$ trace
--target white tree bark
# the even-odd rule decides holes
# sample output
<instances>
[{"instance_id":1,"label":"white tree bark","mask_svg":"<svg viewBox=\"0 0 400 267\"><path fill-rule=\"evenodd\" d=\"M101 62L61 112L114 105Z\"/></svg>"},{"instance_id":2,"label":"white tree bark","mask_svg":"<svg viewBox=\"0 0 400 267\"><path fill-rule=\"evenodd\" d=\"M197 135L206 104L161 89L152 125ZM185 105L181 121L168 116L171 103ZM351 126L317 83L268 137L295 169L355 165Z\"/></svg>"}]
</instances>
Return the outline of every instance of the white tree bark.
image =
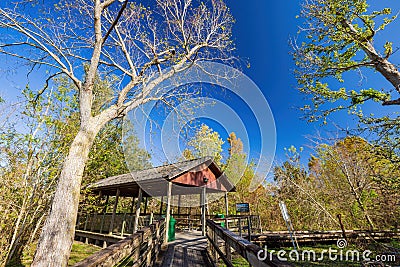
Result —
<instances>
[{"instance_id":1,"label":"white tree bark","mask_svg":"<svg viewBox=\"0 0 400 267\"><path fill-rule=\"evenodd\" d=\"M36 251L34 260L31 266L52 266L56 267L63 266L67 266L70 251L73 243L79 198L81 181L85 165L88 159L89 152L94 139L100 128L99 125L93 125L92 129L81 129L78 133L71 145L69 153L64 163L49 215L43 228Z\"/></svg>"}]
</instances>

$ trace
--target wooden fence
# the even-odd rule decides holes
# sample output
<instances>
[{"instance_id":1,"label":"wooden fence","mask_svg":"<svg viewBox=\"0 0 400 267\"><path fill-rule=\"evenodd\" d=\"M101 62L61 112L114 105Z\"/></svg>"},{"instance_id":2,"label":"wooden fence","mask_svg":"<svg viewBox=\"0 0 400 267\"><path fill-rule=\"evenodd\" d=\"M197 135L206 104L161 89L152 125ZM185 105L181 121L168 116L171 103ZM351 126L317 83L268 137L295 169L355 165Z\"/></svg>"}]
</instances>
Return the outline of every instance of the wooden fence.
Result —
<instances>
[{"instance_id":1,"label":"wooden fence","mask_svg":"<svg viewBox=\"0 0 400 267\"><path fill-rule=\"evenodd\" d=\"M335 244L339 240L344 238L351 240L372 240L384 242L390 241L392 239L400 239L400 230L378 230L374 231L358 230L346 230L343 237L343 232L339 230L335 230L333 231L295 231L296 239L298 244L309 244L318 243ZM289 231L266 231L261 234L252 235L252 242L260 246L264 246L275 247L291 245L291 239Z\"/></svg>"},{"instance_id":2,"label":"wooden fence","mask_svg":"<svg viewBox=\"0 0 400 267\"><path fill-rule=\"evenodd\" d=\"M234 233L240 235L238 236L244 237L248 240L251 241L253 235L262 233L262 229L259 215L242 215L238 216L237 215L233 216L229 216L228 218L223 218L213 219L213 221L217 223L221 223L225 224L225 228Z\"/></svg>"},{"instance_id":3,"label":"wooden fence","mask_svg":"<svg viewBox=\"0 0 400 267\"><path fill-rule=\"evenodd\" d=\"M134 232L133 226L135 217L135 213L122 213L114 215L114 220L112 224L112 228L111 230L112 213L108 213L104 214L79 214L77 220L76 229L86 231L101 233L112 233L115 235L122 235L120 236L131 234ZM158 220L162 217L158 215L144 214L140 215L138 221L138 229L148 226L154 221Z\"/></svg>"},{"instance_id":4,"label":"wooden fence","mask_svg":"<svg viewBox=\"0 0 400 267\"><path fill-rule=\"evenodd\" d=\"M230 231L237 233L242 236L243 235L247 235L249 231L253 234L258 234L262 233L261 221L259 215L231 215L226 218L216 218L215 215L206 215L206 219L211 219L216 222L224 223ZM201 229L201 215L195 214L173 214L172 216L176 219L177 223L176 227L183 230Z\"/></svg>"},{"instance_id":5,"label":"wooden fence","mask_svg":"<svg viewBox=\"0 0 400 267\"><path fill-rule=\"evenodd\" d=\"M207 219L207 237L209 245L208 246L209 253L214 262L217 263L220 257L228 267L233 267L231 254L233 250L247 261L252 267L292 267L293 265L286 262L279 261L275 255L272 255L265 251L260 247L222 227L214 221Z\"/></svg>"},{"instance_id":6,"label":"wooden fence","mask_svg":"<svg viewBox=\"0 0 400 267\"><path fill-rule=\"evenodd\" d=\"M78 217L76 227L77 230L92 232L126 236L134 232L133 225L135 213L123 213L115 214L113 223L111 228L112 213L107 213L105 214L79 214ZM211 219L217 222L224 222L229 230L242 236L258 234L262 233L260 218L258 215L232 215L226 218L215 218L215 215L206 215L206 219ZM176 229L186 230L201 229L201 215L197 214L173 214L172 217L176 219ZM159 214L149 215L151 214L140 214L138 221L138 229L148 226L154 220L158 220L163 216Z\"/></svg>"},{"instance_id":7,"label":"wooden fence","mask_svg":"<svg viewBox=\"0 0 400 267\"><path fill-rule=\"evenodd\" d=\"M136 266L153 266L154 263L158 255L165 238L165 219L162 219L144 228L130 236L114 244L103 249L74 265L74 267L109 267L122 264L123 265Z\"/></svg>"}]
</instances>

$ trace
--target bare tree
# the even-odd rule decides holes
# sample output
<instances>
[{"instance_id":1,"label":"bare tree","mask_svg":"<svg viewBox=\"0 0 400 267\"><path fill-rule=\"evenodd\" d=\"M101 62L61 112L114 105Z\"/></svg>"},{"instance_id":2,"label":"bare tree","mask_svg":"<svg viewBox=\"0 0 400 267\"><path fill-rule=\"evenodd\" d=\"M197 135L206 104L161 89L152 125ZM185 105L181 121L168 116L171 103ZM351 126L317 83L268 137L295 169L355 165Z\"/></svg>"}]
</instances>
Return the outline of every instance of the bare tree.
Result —
<instances>
[{"instance_id":1,"label":"bare tree","mask_svg":"<svg viewBox=\"0 0 400 267\"><path fill-rule=\"evenodd\" d=\"M233 48L230 38L233 19L222 0L212 0L205 4L187 0L156 0L150 8L134 2L110 0L79 0L75 1L61 0L57 5L39 4L30 9L18 4L0 9L0 27L7 29L7 35L1 35L0 53L31 63L33 67L44 67L49 73L46 83L47 86L55 76L65 75L74 83L79 94L80 129L70 146L69 152L64 162L50 211L42 231L32 266L66 266L74 236L81 181L90 148L96 135L105 124L114 119L125 115L131 110L147 102L165 98L154 88L163 81L193 66L199 60L231 61L230 53ZM105 78L116 77L112 97L102 105L100 110L93 110L95 80L97 74ZM39 96L49 86L45 87L38 92ZM150 80L156 72L157 78Z\"/></svg>"}]
</instances>

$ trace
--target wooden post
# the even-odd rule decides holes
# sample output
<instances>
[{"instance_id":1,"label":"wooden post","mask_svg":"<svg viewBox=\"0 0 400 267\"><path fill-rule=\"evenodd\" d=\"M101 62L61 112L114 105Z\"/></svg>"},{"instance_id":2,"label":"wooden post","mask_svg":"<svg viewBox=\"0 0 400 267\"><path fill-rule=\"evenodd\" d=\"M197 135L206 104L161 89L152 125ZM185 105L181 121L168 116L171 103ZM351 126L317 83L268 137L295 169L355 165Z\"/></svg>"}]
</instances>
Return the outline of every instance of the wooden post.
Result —
<instances>
[{"instance_id":1,"label":"wooden post","mask_svg":"<svg viewBox=\"0 0 400 267\"><path fill-rule=\"evenodd\" d=\"M228 207L229 209L228 196L228 192L225 192L225 225L226 229L228 229L229 231L228 222L229 211Z\"/></svg>"},{"instance_id":2,"label":"wooden post","mask_svg":"<svg viewBox=\"0 0 400 267\"><path fill-rule=\"evenodd\" d=\"M150 234L148 237L147 241L149 252L147 255L146 259L145 263L146 262L145 266L152 266L152 253L154 244L153 241L153 234ZM146 201L147 203L147 199L146 197ZM153 229L152 227L151 229Z\"/></svg>"},{"instance_id":3,"label":"wooden post","mask_svg":"<svg viewBox=\"0 0 400 267\"><path fill-rule=\"evenodd\" d=\"M126 226L126 217L127 213L125 211L122 224L121 229L121 236L123 236Z\"/></svg>"},{"instance_id":4,"label":"wooden post","mask_svg":"<svg viewBox=\"0 0 400 267\"><path fill-rule=\"evenodd\" d=\"M84 225L84 229L82 230L86 231L87 230L87 226L88 222L89 214L86 214L85 224Z\"/></svg>"},{"instance_id":5,"label":"wooden post","mask_svg":"<svg viewBox=\"0 0 400 267\"><path fill-rule=\"evenodd\" d=\"M181 212L181 195L178 195L178 210L177 212L180 216Z\"/></svg>"},{"instance_id":6,"label":"wooden post","mask_svg":"<svg viewBox=\"0 0 400 267\"><path fill-rule=\"evenodd\" d=\"M251 220L250 216L247 216L248 228L248 239L251 243L251 230L252 226L251 225Z\"/></svg>"},{"instance_id":7,"label":"wooden post","mask_svg":"<svg viewBox=\"0 0 400 267\"><path fill-rule=\"evenodd\" d=\"M238 218L239 226L239 234L241 238L242 236L242 224L241 217Z\"/></svg>"},{"instance_id":8,"label":"wooden post","mask_svg":"<svg viewBox=\"0 0 400 267\"><path fill-rule=\"evenodd\" d=\"M99 214L95 213L94 213L91 219L91 226L90 231L93 232L95 227L95 223L97 220L97 215ZM96 206L99 206L101 202L102 195L102 191L99 192L99 197L97 201L96 202Z\"/></svg>"},{"instance_id":9,"label":"wooden post","mask_svg":"<svg viewBox=\"0 0 400 267\"><path fill-rule=\"evenodd\" d=\"M262 228L262 224L261 220L260 215L257 215L258 219L259 229L258 227L258 232L261 233L263 232Z\"/></svg>"},{"instance_id":10,"label":"wooden post","mask_svg":"<svg viewBox=\"0 0 400 267\"><path fill-rule=\"evenodd\" d=\"M202 190L201 197L201 217L202 231L202 235L205 236L206 234L206 201L206 187L204 186Z\"/></svg>"},{"instance_id":11,"label":"wooden post","mask_svg":"<svg viewBox=\"0 0 400 267\"><path fill-rule=\"evenodd\" d=\"M151 212L149 220L149 223L150 225L153 224L153 220L154 216L153 212Z\"/></svg>"},{"instance_id":12,"label":"wooden post","mask_svg":"<svg viewBox=\"0 0 400 267\"><path fill-rule=\"evenodd\" d=\"M199 202L200 206L200 223L202 226L202 222L203 206L203 201L204 203L203 198L203 193L201 190L200 195L200 204ZM196 224L197 222L197 221L196 219ZM197 215L196 218L197 219Z\"/></svg>"},{"instance_id":13,"label":"wooden post","mask_svg":"<svg viewBox=\"0 0 400 267\"><path fill-rule=\"evenodd\" d=\"M137 231L139 222L140 212L140 208L143 196L142 191L143 190L139 187L138 195L138 199L136 205L135 215L133 229L133 233L135 233Z\"/></svg>"},{"instance_id":14,"label":"wooden post","mask_svg":"<svg viewBox=\"0 0 400 267\"><path fill-rule=\"evenodd\" d=\"M228 241L225 241L225 253L226 257L230 263L232 261L231 250L230 246Z\"/></svg>"},{"instance_id":15,"label":"wooden post","mask_svg":"<svg viewBox=\"0 0 400 267\"><path fill-rule=\"evenodd\" d=\"M144 212L145 216L147 213L148 199L148 197L145 197L145 201Z\"/></svg>"},{"instance_id":16,"label":"wooden post","mask_svg":"<svg viewBox=\"0 0 400 267\"><path fill-rule=\"evenodd\" d=\"M106 198L105 207L103 209L103 214L100 227L100 233L104 232L103 231L104 224L106 212L107 212L108 203L109 199L109 195L107 195Z\"/></svg>"},{"instance_id":17,"label":"wooden post","mask_svg":"<svg viewBox=\"0 0 400 267\"><path fill-rule=\"evenodd\" d=\"M132 197L132 201L130 209L130 214L132 215L133 214L133 210L135 201L135 197Z\"/></svg>"},{"instance_id":18,"label":"wooden post","mask_svg":"<svg viewBox=\"0 0 400 267\"><path fill-rule=\"evenodd\" d=\"M80 227L80 222L79 224L80 220L80 217L81 215L78 211L77 216L77 218L75 227L77 230L81 230L79 229Z\"/></svg>"},{"instance_id":19,"label":"wooden post","mask_svg":"<svg viewBox=\"0 0 400 267\"><path fill-rule=\"evenodd\" d=\"M84 231L88 230L87 229L87 226L89 217L89 213L88 215L87 213L84 226ZM88 244L88 238L87 237L83 240L85 240L85 244Z\"/></svg>"},{"instance_id":20,"label":"wooden post","mask_svg":"<svg viewBox=\"0 0 400 267\"><path fill-rule=\"evenodd\" d=\"M165 239L165 243L169 242L168 241L169 224L170 220L170 212L171 204L172 186L172 182L168 181L167 198L167 202L166 219L166 224L165 228L166 234L165 233L166 238Z\"/></svg>"},{"instance_id":21,"label":"wooden post","mask_svg":"<svg viewBox=\"0 0 400 267\"><path fill-rule=\"evenodd\" d=\"M190 232L192 228L191 227L192 223L191 218L191 210L192 210L190 206L188 210L188 216L187 218L188 228Z\"/></svg>"},{"instance_id":22,"label":"wooden post","mask_svg":"<svg viewBox=\"0 0 400 267\"><path fill-rule=\"evenodd\" d=\"M94 213L92 217L91 215L91 226L90 231L92 232L94 231L95 223L96 219L97 221L97 213Z\"/></svg>"},{"instance_id":23,"label":"wooden post","mask_svg":"<svg viewBox=\"0 0 400 267\"><path fill-rule=\"evenodd\" d=\"M106 198L105 207L104 205L103 213L106 213L108 208L109 200L109 195L107 195Z\"/></svg>"},{"instance_id":24,"label":"wooden post","mask_svg":"<svg viewBox=\"0 0 400 267\"><path fill-rule=\"evenodd\" d=\"M207 237L207 248L211 261L215 263L214 253L214 249L215 249L213 244L214 238L214 227L211 227L207 229L207 233L210 238L210 241Z\"/></svg>"},{"instance_id":25,"label":"wooden post","mask_svg":"<svg viewBox=\"0 0 400 267\"><path fill-rule=\"evenodd\" d=\"M107 195L106 198L105 204L103 209L103 213L101 221L100 230L100 235L103 231L105 218L107 212L109 201L109 195ZM103 241L103 248L107 247L107 245L106 241ZM100 242L99 240L98 242Z\"/></svg>"},{"instance_id":26,"label":"wooden post","mask_svg":"<svg viewBox=\"0 0 400 267\"><path fill-rule=\"evenodd\" d=\"M217 251L218 245L218 236L216 232L217 231L213 231L212 236L214 243L216 246L216 248L213 248L213 250L214 256L213 254L214 262L216 263L218 262L218 258L219 256Z\"/></svg>"},{"instance_id":27,"label":"wooden post","mask_svg":"<svg viewBox=\"0 0 400 267\"><path fill-rule=\"evenodd\" d=\"M134 221L133 211L135 204L135 198L133 195L132 200L132 201L129 214L130 214L129 220L129 224L128 228L131 233L133 233L133 219Z\"/></svg>"},{"instance_id":28,"label":"wooden post","mask_svg":"<svg viewBox=\"0 0 400 267\"><path fill-rule=\"evenodd\" d=\"M118 187L116 193L116 197L115 201L112 215L110 224L109 229L109 235L113 235L112 234L115 218L116 213L119 197L120 191Z\"/></svg>"},{"instance_id":29,"label":"wooden post","mask_svg":"<svg viewBox=\"0 0 400 267\"><path fill-rule=\"evenodd\" d=\"M164 198L162 195L160 205L160 209L159 214L161 218L163 207L163 202Z\"/></svg>"}]
</instances>

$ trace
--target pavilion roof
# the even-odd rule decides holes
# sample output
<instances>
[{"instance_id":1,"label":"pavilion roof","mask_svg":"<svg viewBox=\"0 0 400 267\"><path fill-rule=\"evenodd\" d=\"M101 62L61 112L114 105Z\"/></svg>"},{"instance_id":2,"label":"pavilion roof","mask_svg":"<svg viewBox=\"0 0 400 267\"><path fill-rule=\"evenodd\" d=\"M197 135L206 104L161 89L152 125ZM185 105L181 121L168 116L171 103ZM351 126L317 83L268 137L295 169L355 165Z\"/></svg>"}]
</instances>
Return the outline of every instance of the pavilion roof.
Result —
<instances>
[{"instance_id":1,"label":"pavilion roof","mask_svg":"<svg viewBox=\"0 0 400 267\"><path fill-rule=\"evenodd\" d=\"M198 159L183 161L128 173L106 178L92 184L88 187L94 192L102 192L103 195L114 195L118 187L121 196L137 196L139 188L139 186L144 190L145 194L153 196L161 196L166 194L166 186L170 180L173 185L173 194L195 194L200 192L199 189L205 186L208 193L228 192L235 191L235 187L221 170L211 157L198 158ZM202 182L204 175L210 176L210 184ZM212 177L218 178L216 180L212 180ZM199 175L191 175L193 174L201 174Z\"/></svg>"}]
</instances>

